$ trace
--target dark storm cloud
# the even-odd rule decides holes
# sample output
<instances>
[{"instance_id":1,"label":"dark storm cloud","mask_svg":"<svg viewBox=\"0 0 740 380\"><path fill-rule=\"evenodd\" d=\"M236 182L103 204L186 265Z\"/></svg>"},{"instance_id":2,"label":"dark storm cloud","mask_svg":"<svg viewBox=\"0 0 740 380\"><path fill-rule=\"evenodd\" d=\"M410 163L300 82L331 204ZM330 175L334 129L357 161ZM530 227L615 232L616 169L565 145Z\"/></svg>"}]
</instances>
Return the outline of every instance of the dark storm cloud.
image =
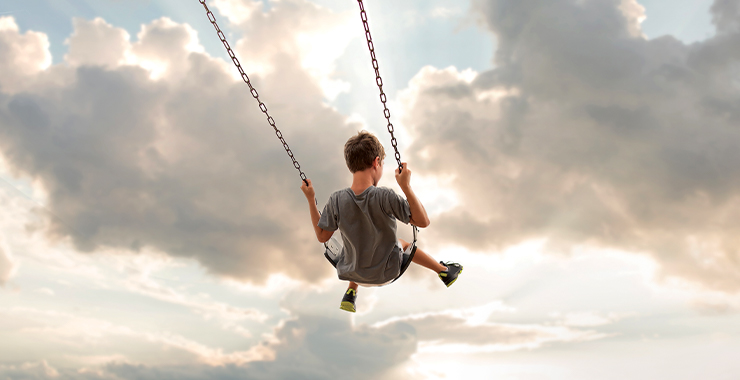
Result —
<instances>
[{"instance_id":1,"label":"dark storm cloud","mask_svg":"<svg viewBox=\"0 0 740 380\"><path fill-rule=\"evenodd\" d=\"M713 21L720 33L736 33L740 32L740 3L736 0L715 0L711 9L713 17Z\"/></svg>"},{"instance_id":2,"label":"dark storm cloud","mask_svg":"<svg viewBox=\"0 0 740 380\"><path fill-rule=\"evenodd\" d=\"M566 250L574 245L586 243L650 254L662 265L664 275L684 277L712 288L734 291L740 289L740 257L737 234L740 206L740 176L735 168L740 164L740 33L736 26L738 1L716 1L712 9L719 34L702 42L686 45L670 36L647 40L633 29L636 4L629 0L480 0L473 7L485 25L498 39L494 68L469 82L452 71L421 71L410 88L406 123L416 135L411 161L428 174L453 174L462 205L439 217L435 224L443 237L475 249L500 248L532 238L547 237L552 250Z\"/></svg>"}]
</instances>

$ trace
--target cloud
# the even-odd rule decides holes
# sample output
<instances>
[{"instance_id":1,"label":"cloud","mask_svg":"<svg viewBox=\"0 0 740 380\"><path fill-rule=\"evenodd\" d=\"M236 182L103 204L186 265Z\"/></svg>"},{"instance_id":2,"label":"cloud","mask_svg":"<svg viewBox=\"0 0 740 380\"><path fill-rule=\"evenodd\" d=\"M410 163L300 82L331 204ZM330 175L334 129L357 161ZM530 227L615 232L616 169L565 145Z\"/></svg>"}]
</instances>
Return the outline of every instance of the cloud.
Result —
<instances>
[{"instance_id":1,"label":"cloud","mask_svg":"<svg viewBox=\"0 0 740 380\"><path fill-rule=\"evenodd\" d=\"M91 21L77 18L73 20L74 32L65 42L69 47L68 53L64 59L73 66L81 66L85 65L114 67L120 64L125 58L126 52L130 49L129 34L123 29L114 27L101 18L97 18Z\"/></svg>"},{"instance_id":2,"label":"cloud","mask_svg":"<svg viewBox=\"0 0 740 380\"><path fill-rule=\"evenodd\" d=\"M457 8L449 8L441 6L437 6L430 11L430 16L433 18L438 18L443 19L452 17L457 15L461 13L461 10Z\"/></svg>"},{"instance_id":3,"label":"cloud","mask_svg":"<svg viewBox=\"0 0 740 380\"><path fill-rule=\"evenodd\" d=\"M628 32L635 37L645 37L641 29L641 23L646 19L645 8L635 0L622 0L619 6L619 9L627 21Z\"/></svg>"},{"instance_id":4,"label":"cloud","mask_svg":"<svg viewBox=\"0 0 740 380\"><path fill-rule=\"evenodd\" d=\"M341 80L335 78L335 64L345 51L350 41L361 36L362 29L357 27L356 12L348 11L335 13L321 6L305 0L274 0L270 2L270 10L263 12L258 11L264 6L261 1L218 0L213 2L213 7L237 28L243 31L244 37L234 45L242 64L247 72L262 75L274 73L279 74L280 67L273 62L288 60L296 61L319 85L325 97L329 100L333 100L341 93L349 90L349 84Z\"/></svg>"},{"instance_id":5,"label":"cloud","mask_svg":"<svg viewBox=\"0 0 740 380\"><path fill-rule=\"evenodd\" d=\"M300 315L295 319L287 321L277 329L275 336L280 342L272 346L276 351L276 358L274 362L253 363L251 370L257 379L282 379L295 378L296 374L300 373L307 378L321 378L348 377L362 379L372 379L380 377L400 378L392 374L393 368L407 361L416 350L417 341L414 329L405 323L382 327L352 326L347 319L338 319L315 316Z\"/></svg>"},{"instance_id":6,"label":"cloud","mask_svg":"<svg viewBox=\"0 0 740 380\"><path fill-rule=\"evenodd\" d=\"M228 0L214 0L208 3L216 10L230 22L239 25L245 25L254 17L260 17L258 14L263 7L263 3L259 1L247 0L248 1Z\"/></svg>"},{"instance_id":7,"label":"cloud","mask_svg":"<svg viewBox=\"0 0 740 380\"><path fill-rule=\"evenodd\" d=\"M567 325L561 326L541 324L525 324L492 322L495 318L494 313L511 313L515 310L498 302L467 309L431 312L393 318L378 323L374 326L392 326L398 323L408 324L415 329L420 345L420 352L439 352L476 353L510 351L539 348L548 344L590 341L604 338L610 335L596 331L577 329ZM572 326L593 326L585 324ZM611 322L599 323L606 324Z\"/></svg>"},{"instance_id":8,"label":"cloud","mask_svg":"<svg viewBox=\"0 0 740 380\"><path fill-rule=\"evenodd\" d=\"M31 31L21 34L14 18L8 16L0 17L0 51L2 55L0 59L0 91L7 92L15 92L36 79L35 77L49 67L51 63L51 55L48 50L49 42L45 34Z\"/></svg>"},{"instance_id":9,"label":"cloud","mask_svg":"<svg viewBox=\"0 0 740 380\"><path fill-rule=\"evenodd\" d=\"M243 281L261 282L277 272L301 280L316 280L331 272L321 258L320 246L314 240L297 172L244 84L235 75L231 64L205 54L193 29L164 18L143 26L133 43L124 31L99 20L76 20L65 63L26 73L26 67L42 67L48 58L48 44L43 34L31 32L21 34L10 18L4 18L0 35L0 89L0 153L13 172L33 180L47 195L48 236L71 237L76 249L91 253L110 246L136 252L151 248L173 256L197 259L210 273ZM241 54L275 70L250 77L307 175L315 181L320 201L338 187L345 170L340 153L345 139L356 129L341 114L323 104L324 94L321 82L302 62L291 59L295 43L277 43L299 40L300 28L288 21L308 8L317 17L331 12L305 2L295 1L271 8L270 19L285 19L277 29L265 22L250 28L250 36L271 34L272 53ZM321 30L331 30L331 15L325 17ZM243 52L251 50L238 41L231 42ZM21 82L14 79L22 74L34 79ZM33 62L17 63L20 55ZM19 46L34 54L20 54ZM7 88L21 88L20 92L8 92Z\"/></svg>"},{"instance_id":10,"label":"cloud","mask_svg":"<svg viewBox=\"0 0 740 380\"><path fill-rule=\"evenodd\" d=\"M58 378L60 374L55 368L51 366L45 361L38 362L30 362L14 365L0 364L0 374L1 374L9 379L20 380L37 380Z\"/></svg>"},{"instance_id":11,"label":"cloud","mask_svg":"<svg viewBox=\"0 0 740 380\"><path fill-rule=\"evenodd\" d=\"M0 233L0 286L5 285L11 278L15 273L17 269L17 265L13 258L2 233Z\"/></svg>"},{"instance_id":12,"label":"cloud","mask_svg":"<svg viewBox=\"0 0 740 380\"><path fill-rule=\"evenodd\" d=\"M123 354L130 360L154 362L166 358L178 357L182 360L212 366L231 364L242 365L251 361L270 360L274 354L272 349L265 344L260 344L240 350L227 351L167 330L159 331L148 331L115 322L53 310L44 310L22 307L15 307L0 310L7 325L14 327L8 337L9 341L31 341L39 342L37 356L46 358L49 362L60 362L68 366L89 356L98 357L102 355L114 356ZM70 355L76 355L75 360L70 360ZM167 353L169 349L175 353Z\"/></svg>"},{"instance_id":13,"label":"cloud","mask_svg":"<svg viewBox=\"0 0 740 380\"><path fill-rule=\"evenodd\" d=\"M26 309L16 309L4 314L22 314L28 319L43 323L41 327L22 329L27 334L37 334L45 340L56 337L69 348L78 348L77 343L82 342L88 347L95 347L96 358L108 352L121 352L111 348L111 341L115 338L133 338L128 344L146 352L146 344L153 344L188 353L197 360L191 364L175 365L156 365L116 360L102 366L70 367L70 362L52 367L45 362L0 367L0 376L36 376L18 378L59 379L158 379L167 378L190 379L293 379L297 376L308 379L342 378L373 379L381 377L400 380L404 375L400 369L417 349L414 329L402 323L382 327L354 326L345 318L339 319L306 315L296 315L278 325L272 335L246 351L228 353L182 337L164 332L152 333L136 331L128 327L88 318L83 318L64 313Z\"/></svg>"},{"instance_id":14,"label":"cloud","mask_svg":"<svg viewBox=\"0 0 740 380\"><path fill-rule=\"evenodd\" d=\"M592 311L583 311L581 312L573 312L562 315L562 325L572 327L590 327L606 325L613 323L625 318L635 316L635 313L617 313L615 312L603 313ZM560 313L553 313L552 317L561 317Z\"/></svg>"},{"instance_id":15,"label":"cloud","mask_svg":"<svg viewBox=\"0 0 740 380\"><path fill-rule=\"evenodd\" d=\"M247 338L253 335L240 324L245 321L254 321L263 323L269 319L269 315L255 308L244 308L213 300L210 295L202 292L194 295L173 287L165 285L156 276L157 271L167 267L172 259L149 253L151 254L134 257L123 257L119 262L120 270L126 273L126 278L118 286L132 292L157 300L186 307L192 312L203 317L204 321L214 319L219 322L222 328L236 333Z\"/></svg>"},{"instance_id":16,"label":"cloud","mask_svg":"<svg viewBox=\"0 0 740 380\"><path fill-rule=\"evenodd\" d=\"M688 279L709 288L732 292L740 290L740 257L737 238L740 178L734 168L740 164L740 108L740 80L737 69L740 64L740 34L728 26L735 20L735 2L717 1L713 8L720 33L705 41L687 46L671 36L647 40L636 29L643 14L636 2L607 0L572 0L541 1L479 0L473 4L482 24L498 38L494 69L473 75L454 69L423 68L401 96L406 125L416 138L408 153L419 175L455 177L449 186L461 204L433 221L439 242L454 242L477 250L500 249L532 239L547 238L549 251L567 251L572 247L585 244L648 254L660 262L663 276Z\"/></svg>"},{"instance_id":17,"label":"cloud","mask_svg":"<svg viewBox=\"0 0 740 380\"><path fill-rule=\"evenodd\" d=\"M711 9L713 16L713 23L717 26L718 32L722 33L733 34L740 33L740 3L736 0L715 0Z\"/></svg>"},{"instance_id":18,"label":"cloud","mask_svg":"<svg viewBox=\"0 0 740 380\"><path fill-rule=\"evenodd\" d=\"M55 293L52 289L44 287L37 289L36 292L42 294L49 296L54 296L55 294Z\"/></svg>"}]
</instances>

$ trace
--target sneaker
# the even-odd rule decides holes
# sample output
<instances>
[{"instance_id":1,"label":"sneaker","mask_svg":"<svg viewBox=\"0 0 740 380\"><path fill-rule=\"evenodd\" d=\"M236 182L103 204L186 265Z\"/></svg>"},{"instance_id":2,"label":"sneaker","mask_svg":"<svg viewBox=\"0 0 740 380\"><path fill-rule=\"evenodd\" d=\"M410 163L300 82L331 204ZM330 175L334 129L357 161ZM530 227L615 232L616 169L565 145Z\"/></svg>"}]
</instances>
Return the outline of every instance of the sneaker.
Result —
<instances>
[{"instance_id":1,"label":"sneaker","mask_svg":"<svg viewBox=\"0 0 740 380\"><path fill-rule=\"evenodd\" d=\"M350 312L356 312L355 303L357 293L355 289L349 288L344 295L340 307L340 309Z\"/></svg>"},{"instance_id":2,"label":"sneaker","mask_svg":"<svg viewBox=\"0 0 740 380\"><path fill-rule=\"evenodd\" d=\"M459 275L463 270L463 266L457 263L449 262L445 263L440 260L440 264L441 264L447 267L447 271L442 272L438 273L440 278L447 287L450 287L457 279Z\"/></svg>"}]
</instances>

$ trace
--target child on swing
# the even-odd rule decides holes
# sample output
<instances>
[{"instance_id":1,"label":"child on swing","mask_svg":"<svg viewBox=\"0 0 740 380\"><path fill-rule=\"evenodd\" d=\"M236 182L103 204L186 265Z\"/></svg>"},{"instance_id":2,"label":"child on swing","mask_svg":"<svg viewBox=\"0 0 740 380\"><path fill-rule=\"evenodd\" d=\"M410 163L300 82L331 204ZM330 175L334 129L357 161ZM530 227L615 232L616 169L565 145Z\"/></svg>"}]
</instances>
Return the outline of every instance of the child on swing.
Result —
<instances>
[{"instance_id":1,"label":"child on swing","mask_svg":"<svg viewBox=\"0 0 740 380\"><path fill-rule=\"evenodd\" d=\"M410 185L411 172L406 163L402 163L403 170L396 169L395 177L406 198L399 196L391 189L377 186L383 174L384 149L377 137L363 130L348 140L344 148L345 161L354 178L351 187L334 192L330 197L321 216L315 203L315 191L310 179L300 187L308 200L312 224L319 242L326 243L338 228L342 233L343 247L336 266L339 279L349 281L349 286L343 297L340 308L354 313L358 285L369 286L380 286L390 283L399 275L402 263L403 251L411 244L396 237L397 221L423 228L430 224L425 208L417 198ZM461 264L437 262L422 250L417 249L412 261L437 273L447 287L453 284L463 269Z\"/></svg>"}]
</instances>

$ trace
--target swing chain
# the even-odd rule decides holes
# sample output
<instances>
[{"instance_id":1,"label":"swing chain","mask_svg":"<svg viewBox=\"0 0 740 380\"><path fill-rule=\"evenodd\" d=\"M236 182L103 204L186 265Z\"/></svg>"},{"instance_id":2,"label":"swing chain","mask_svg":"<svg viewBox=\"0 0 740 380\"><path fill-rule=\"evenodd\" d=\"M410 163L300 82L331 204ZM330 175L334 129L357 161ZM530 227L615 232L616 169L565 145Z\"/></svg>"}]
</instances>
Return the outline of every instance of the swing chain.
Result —
<instances>
[{"instance_id":1,"label":"swing chain","mask_svg":"<svg viewBox=\"0 0 740 380\"><path fill-rule=\"evenodd\" d=\"M294 167L299 171L301 179L308 185L307 178L289 146L283 137L282 132L277 128L274 120L269 114L267 110L267 106L259 99L259 95L256 89L253 87L249 78L243 69L238 59L226 39L225 35L219 27L213 14L208 7L205 0L198 0L205 9L209 20L212 24L217 32L218 37L227 51L229 56L239 72L243 81L248 85L251 94L258 102L260 110L264 113L267 118L268 123L272 126L275 131L276 135L282 144L286 152L291 159Z\"/></svg>"},{"instance_id":2,"label":"swing chain","mask_svg":"<svg viewBox=\"0 0 740 380\"><path fill-rule=\"evenodd\" d=\"M364 8L363 0L357 0L360 8L360 14L363 24L368 47L369 49L373 67L376 75L376 83L380 92L380 99L384 109L384 115L387 121L387 129L391 136L391 143L394 149L397 162L400 170L402 170L401 156L397 147L397 140L394 135L394 127L390 120L390 112L386 104L387 98L383 90L383 81L380 75L378 62L376 58L374 46L371 35L368 23L368 18Z\"/></svg>"}]
</instances>

